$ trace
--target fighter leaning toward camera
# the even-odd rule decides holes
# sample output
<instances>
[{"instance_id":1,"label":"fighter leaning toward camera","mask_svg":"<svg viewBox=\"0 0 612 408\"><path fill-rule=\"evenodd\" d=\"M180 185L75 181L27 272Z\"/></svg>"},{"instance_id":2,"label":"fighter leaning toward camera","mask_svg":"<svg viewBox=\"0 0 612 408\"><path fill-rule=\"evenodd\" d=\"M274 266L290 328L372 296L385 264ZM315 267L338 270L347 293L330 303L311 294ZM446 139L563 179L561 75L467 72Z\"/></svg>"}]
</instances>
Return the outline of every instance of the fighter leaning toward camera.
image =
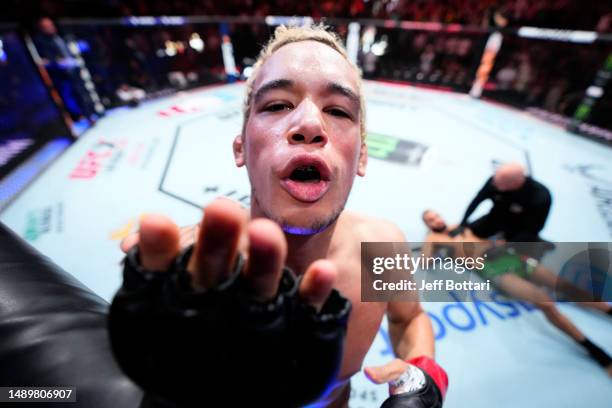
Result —
<instances>
[{"instance_id":1,"label":"fighter leaning toward camera","mask_svg":"<svg viewBox=\"0 0 612 408\"><path fill-rule=\"evenodd\" d=\"M360 241L405 241L402 231L389 222L343 211L356 174L364 177L367 163L364 108L359 71L350 61L338 38L320 26L296 28L280 27L262 52L246 85L243 132L232 143L236 165L247 169L251 187L250 214L229 200L217 200L208 206L199 228L194 229L195 246L183 253L180 229L164 216L150 215L142 218L139 234L123 241L121 249L128 250L124 284L113 303L110 320L112 342L121 366L159 404L191 405L205 389L204 396L226 391L233 405L238 401L257 406L298 406L308 402L317 407L347 407L350 391L350 377L358 372L386 313L396 359L383 366L365 368L366 375L377 384L388 383L393 395L384 403L385 407L441 407L448 383L445 371L435 363L433 333L430 321L418 302L361 303L360 298ZM192 372L203 372L194 381Z\"/></svg>"},{"instance_id":2,"label":"fighter leaning toward camera","mask_svg":"<svg viewBox=\"0 0 612 408\"><path fill-rule=\"evenodd\" d=\"M583 307L612 315L612 306L606 302L592 301L593 296L577 287L570 282L557 276L554 272L535 259L518 253L515 248L509 247L502 242L489 242L475 237L468 228L457 230L449 227L443 218L435 210L426 210L423 214L423 220L430 232L427 236L425 248L429 248L429 253L434 254L442 248L451 248L452 253L447 256L479 256L486 253L487 257L484 269L477 272L483 279L491 281L497 289L514 298L530 302L540 309L551 323L569 336L586 350L592 358L612 376L612 358L602 349L587 338L582 332L566 315L562 314L551 297L541 287L559 292L569 298L579 300L576 304ZM461 231L453 236L449 236L449 231Z\"/></svg>"}]
</instances>

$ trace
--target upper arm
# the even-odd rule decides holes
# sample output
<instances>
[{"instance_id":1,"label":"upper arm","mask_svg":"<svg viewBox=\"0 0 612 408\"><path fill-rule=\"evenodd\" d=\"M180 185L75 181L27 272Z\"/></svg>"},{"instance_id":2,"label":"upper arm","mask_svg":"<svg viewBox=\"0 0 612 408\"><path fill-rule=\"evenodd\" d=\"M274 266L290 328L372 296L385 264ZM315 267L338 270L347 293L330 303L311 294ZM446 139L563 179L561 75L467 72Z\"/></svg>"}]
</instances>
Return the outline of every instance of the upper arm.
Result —
<instances>
[{"instance_id":1,"label":"upper arm","mask_svg":"<svg viewBox=\"0 0 612 408\"><path fill-rule=\"evenodd\" d=\"M387 317L390 324L407 324L418 315L423 312L420 302L416 301L399 301L395 302L389 302L387 310Z\"/></svg>"},{"instance_id":2,"label":"upper arm","mask_svg":"<svg viewBox=\"0 0 612 408\"><path fill-rule=\"evenodd\" d=\"M410 322L413 318L421 313L422 309L418 300L413 301L406 301L388 302L387 316L390 323L397 323L402 324ZM405 235L399 227L392 222L381 220L380 227L384 235L384 241L389 242L406 242L406 238Z\"/></svg>"}]
</instances>

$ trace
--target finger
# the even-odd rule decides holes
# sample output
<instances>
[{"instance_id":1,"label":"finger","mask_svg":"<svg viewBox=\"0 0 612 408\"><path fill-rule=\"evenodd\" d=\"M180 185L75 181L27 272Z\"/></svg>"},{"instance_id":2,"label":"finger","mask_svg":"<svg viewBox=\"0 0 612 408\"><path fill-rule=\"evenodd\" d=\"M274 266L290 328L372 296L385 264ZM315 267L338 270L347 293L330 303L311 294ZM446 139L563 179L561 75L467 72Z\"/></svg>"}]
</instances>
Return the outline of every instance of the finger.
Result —
<instances>
[{"instance_id":1,"label":"finger","mask_svg":"<svg viewBox=\"0 0 612 408\"><path fill-rule=\"evenodd\" d=\"M404 361L400 359L396 359L386 364L381 366L371 367L366 367L364 370L366 377L376 384L382 384L387 383L396 379L407 370L409 364Z\"/></svg>"},{"instance_id":2,"label":"finger","mask_svg":"<svg viewBox=\"0 0 612 408\"><path fill-rule=\"evenodd\" d=\"M127 253L132 247L138 243L139 239L139 233L137 232L129 235L122 240L120 244L120 248L122 252Z\"/></svg>"},{"instance_id":3,"label":"finger","mask_svg":"<svg viewBox=\"0 0 612 408\"><path fill-rule=\"evenodd\" d=\"M273 298L278 291L279 283L286 257L287 251L287 245L283 232L277 224L267 219L257 219L250 224L248 230L249 247L248 252L248 263L245 273L245 277L255 295L262 300L269 300Z\"/></svg>"},{"instance_id":4,"label":"finger","mask_svg":"<svg viewBox=\"0 0 612 408\"><path fill-rule=\"evenodd\" d=\"M179 244L179 229L170 219L164 216L151 214L143 216L140 221L140 236L138 244L140 252L140 261L142 266L148 270L157 271L162 271L167 269L174 260L178 254L180 249Z\"/></svg>"},{"instance_id":5,"label":"finger","mask_svg":"<svg viewBox=\"0 0 612 408\"><path fill-rule=\"evenodd\" d=\"M188 271L192 274L195 288L209 288L217 285L230 276L236 258L238 241L246 223L246 212L239 204L227 199L216 199L205 210L205 215L202 221L193 255L188 264Z\"/></svg>"},{"instance_id":6,"label":"finger","mask_svg":"<svg viewBox=\"0 0 612 408\"><path fill-rule=\"evenodd\" d=\"M315 307L319 312L331 293L337 276L337 268L330 260L318 260L311 264L305 273L299 288L299 296L304 302Z\"/></svg>"}]
</instances>

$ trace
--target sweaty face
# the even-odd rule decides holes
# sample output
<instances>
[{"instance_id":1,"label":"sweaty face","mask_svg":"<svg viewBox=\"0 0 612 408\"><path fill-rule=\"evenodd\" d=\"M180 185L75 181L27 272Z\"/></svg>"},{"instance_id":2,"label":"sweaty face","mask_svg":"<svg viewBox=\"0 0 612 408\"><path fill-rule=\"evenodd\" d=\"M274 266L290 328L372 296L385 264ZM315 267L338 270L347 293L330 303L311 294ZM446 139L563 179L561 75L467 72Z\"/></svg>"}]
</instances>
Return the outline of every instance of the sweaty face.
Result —
<instances>
[{"instance_id":1,"label":"sweaty face","mask_svg":"<svg viewBox=\"0 0 612 408\"><path fill-rule=\"evenodd\" d=\"M265 216L279 223L288 233L309 234L322 230L335 221L343 209L356 175L364 175L367 155L360 138L360 124L359 77L349 63L336 51L327 45L313 41L303 41L286 45L277 50L263 65L253 86L251 108L243 137L235 139L234 149L237 166L246 165L252 189L252 212L254 216Z\"/></svg>"}]
</instances>

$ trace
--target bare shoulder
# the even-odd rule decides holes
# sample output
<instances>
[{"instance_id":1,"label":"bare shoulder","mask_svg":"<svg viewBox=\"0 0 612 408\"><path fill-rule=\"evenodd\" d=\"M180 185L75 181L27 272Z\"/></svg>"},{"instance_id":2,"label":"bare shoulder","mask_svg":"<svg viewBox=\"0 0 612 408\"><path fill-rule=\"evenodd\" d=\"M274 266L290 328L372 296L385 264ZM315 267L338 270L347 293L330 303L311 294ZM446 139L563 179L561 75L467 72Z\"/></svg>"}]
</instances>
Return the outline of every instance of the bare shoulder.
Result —
<instances>
[{"instance_id":1,"label":"bare shoulder","mask_svg":"<svg viewBox=\"0 0 612 408\"><path fill-rule=\"evenodd\" d=\"M406 241L406 237L400 228L394 223L388 220L382 218L374 217L348 211L343 214L344 217L343 222L355 237L359 237L360 241L401 242Z\"/></svg>"}]
</instances>

